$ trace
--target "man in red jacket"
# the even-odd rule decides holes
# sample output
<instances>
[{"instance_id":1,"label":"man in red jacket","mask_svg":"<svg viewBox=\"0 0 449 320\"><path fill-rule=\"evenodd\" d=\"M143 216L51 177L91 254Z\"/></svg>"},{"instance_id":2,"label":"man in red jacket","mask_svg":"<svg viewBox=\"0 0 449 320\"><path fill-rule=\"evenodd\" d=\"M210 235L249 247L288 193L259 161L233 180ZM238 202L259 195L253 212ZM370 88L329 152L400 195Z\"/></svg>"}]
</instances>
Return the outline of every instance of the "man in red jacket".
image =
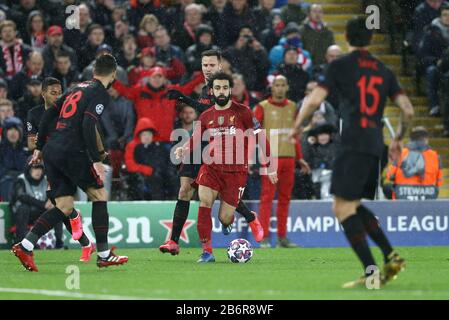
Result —
<instances>
[{"instance_id":1,"label":"man in red jacket","mask_svg":"<svg viewBox=\"0 0 449 320\"><path fill-rule=\"evenodd\" d=\"M170 135L173 129L174 121L176 117L176 101L168 99L167 94L168 90L175 89L186 95L191 94L196 86L204 81L203 75L199 73L189 82L183 85L168 85L167 80L166 73L164 69L160 67L154 67L142 76L149 78L146 84L140 84L134 87L128 87L124 85L119 81L115 81L113 86L120 94L133 102L136 111L137 121L142 118L148 118L155 124L155 128L159 135L155 137L155 141L166 142L170 142Z\"/></svg>"}]
</instances>

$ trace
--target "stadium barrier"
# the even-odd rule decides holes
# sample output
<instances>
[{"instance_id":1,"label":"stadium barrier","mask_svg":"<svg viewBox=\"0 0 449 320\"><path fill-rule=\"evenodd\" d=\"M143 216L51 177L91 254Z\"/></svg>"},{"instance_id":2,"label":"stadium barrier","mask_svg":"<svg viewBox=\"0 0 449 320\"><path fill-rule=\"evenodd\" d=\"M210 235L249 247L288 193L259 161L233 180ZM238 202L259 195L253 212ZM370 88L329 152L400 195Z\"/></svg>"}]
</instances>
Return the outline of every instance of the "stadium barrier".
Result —
<instances>
[{"instance_id":1,"label":"stadium barrier","mask_svg":"<svg viewBox=\"0 0 449 320\"><path fill-rule=\"evenodd\" d=\"M384 229L394 245L399 246L449 246L449 200L409 201L397 201L375 201L365 203L378 217ZM150 202L109 202L110 223L109 244L124 248L155 248L169 238L175 201L162 202L158 201ZM331 203L318 201L292 201L288 223L288 237L294 242L304 247L344 247L348 245L341 231L341 227L331 212ZM226 247L230 241L236 238L246 238L257 247L244 219L237 214L232 233L225 237L221 232L221 226L217 217L218 203L213 207L213 243L215 247ZM182 247L198 247L199 243L196 229L198 202L192 202L189 216L181 237L180 243ZM10 230L11 220L7 204L3 203L0 206L0 249L10 248L12 241ZM81 209L86 233L91 239L95 239L91 222L91 203L77 203L76 207ZM274 215L271 219L271 239L273 246L276 242L276 219ZM258 201L248 201L249 208L258 211ZM79 247L72 239L66 239L66 244L73 248Z\"/></svg>"}]
</instances>

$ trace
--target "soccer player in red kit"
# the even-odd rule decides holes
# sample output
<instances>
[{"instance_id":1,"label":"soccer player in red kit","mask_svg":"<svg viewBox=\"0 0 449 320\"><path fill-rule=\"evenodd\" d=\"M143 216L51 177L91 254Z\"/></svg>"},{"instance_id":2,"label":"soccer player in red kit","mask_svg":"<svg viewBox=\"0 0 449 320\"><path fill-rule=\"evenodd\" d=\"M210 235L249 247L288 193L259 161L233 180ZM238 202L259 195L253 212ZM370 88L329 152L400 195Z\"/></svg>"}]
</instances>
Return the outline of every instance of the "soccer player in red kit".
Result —
<instances>
[{"instance_id":1,"label":"soccer player in red kit","mask_svg":"<svg viewBox=\"0 0 449 320\"><path fill-rule=\"evenodd\" d=\"M233 86L233 81L232 77L222 72L218 72L209 79L209 85L213 90L214 106L203 112L199 119L199 125L196 126L193 136L185 146L177 148L175 152L179 159L197 147L201 142L203 135L208 138L209 144L203 152L203 162L196 181L199 186L198 192L200 201L198 216L198 226L199 238L203 245L203 255L212 255L212 248L210 235L211 225L211 207L219 195L221 203L219 210L219 220L225 226L231 225L234 220L234 212L245 189L248 171L248 150L258 142L262 149L263 160L267 164L270 150L269 144L258 122L253 115L249 107L231 101L231 90ZM267 173L272 184L278 183L276 169L270 164Z\"/></svg>"}]
</instances>

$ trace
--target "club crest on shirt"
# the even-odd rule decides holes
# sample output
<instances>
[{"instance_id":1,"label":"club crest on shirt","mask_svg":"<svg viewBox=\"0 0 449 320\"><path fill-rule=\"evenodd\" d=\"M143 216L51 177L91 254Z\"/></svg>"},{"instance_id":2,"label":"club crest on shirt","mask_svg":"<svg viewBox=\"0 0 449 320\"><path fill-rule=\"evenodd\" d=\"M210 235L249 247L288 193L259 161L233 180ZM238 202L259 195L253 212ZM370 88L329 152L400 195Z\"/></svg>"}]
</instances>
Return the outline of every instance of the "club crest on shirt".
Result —
<instances>
[{"instance_id":1,"label":"club crest on shirt","mask_svg":"<svg viewBox=\"0 0 449 320\"><path fill-rule=\"evenodd\" d=\"M224 121L224 116L219 116L218 119L218 123L219 125L223 125Z\"/></svg>"},{"instance_id":2,"label":"club crest on shirt","mask_svg":"<svg viewBox=\"0 0 449 320\"><path fill-rule=\"evenodd\" d=\"M229 125L233 125L231 126L235 125L235 115L231 116L230 115L229 121Z\"/></svg>"},{"instance_id":3,"label":"club crest on shirt","mask_svg":"<svg viewBox=\"0 0 449 320\"><path fill-rule=\"evenodd\" d=\"M95 108L96 113L99 115L101 115L104 109L104 106L102 104L98 104Z\"/></svg>"}]
</instances>

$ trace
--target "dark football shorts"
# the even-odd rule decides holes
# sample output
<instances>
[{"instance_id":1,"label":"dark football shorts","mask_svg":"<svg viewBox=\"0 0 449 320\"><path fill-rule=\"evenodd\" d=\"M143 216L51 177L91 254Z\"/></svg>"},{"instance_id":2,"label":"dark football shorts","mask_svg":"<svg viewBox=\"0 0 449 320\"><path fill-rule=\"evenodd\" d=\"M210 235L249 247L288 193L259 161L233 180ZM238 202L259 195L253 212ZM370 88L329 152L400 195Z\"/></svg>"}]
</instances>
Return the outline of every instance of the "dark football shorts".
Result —
<instances>
[{"instance_id":1,"label":"dark football shorts","mask_svg":"<svg viewBox=\"0 0 449 320\"><path fill-rule=\"evenodd\" d=\"M103 183L94 168L92 163L86 153L71 154L69 155L54 150L46 145L43 149L43 157L47 178L50 188L48 195L54 198L57 198L63 196L71 196L75 195L78 185L84 192L91 188L99 189L104 187Z\"/></svg>"},{"instance_id":2,"label":"dark football shorts","mask_svg":"<svg viewBox=\"0 0 449 320\"><path fill-rule=\"evenodd\" d=\"M378 186L379 170L379 157L372 155L346 151L341 151L337 156L334 163L332 175L331 189L331 193L336 196L351 201L365 198L371 200L375 198L376 192Z\"/></svg>"},{"instance_id":3,"label":"dark football shorts","mask_svg":"<svg viewBox=\"0 0 449 320\"><path fill-rule=\"evenodd\" d=\"M186 164L182 163L180 166L178 173L179 177L188 177L194 179L197 177L201 167L201 164Z\"/></svg>"}]
</instances>

